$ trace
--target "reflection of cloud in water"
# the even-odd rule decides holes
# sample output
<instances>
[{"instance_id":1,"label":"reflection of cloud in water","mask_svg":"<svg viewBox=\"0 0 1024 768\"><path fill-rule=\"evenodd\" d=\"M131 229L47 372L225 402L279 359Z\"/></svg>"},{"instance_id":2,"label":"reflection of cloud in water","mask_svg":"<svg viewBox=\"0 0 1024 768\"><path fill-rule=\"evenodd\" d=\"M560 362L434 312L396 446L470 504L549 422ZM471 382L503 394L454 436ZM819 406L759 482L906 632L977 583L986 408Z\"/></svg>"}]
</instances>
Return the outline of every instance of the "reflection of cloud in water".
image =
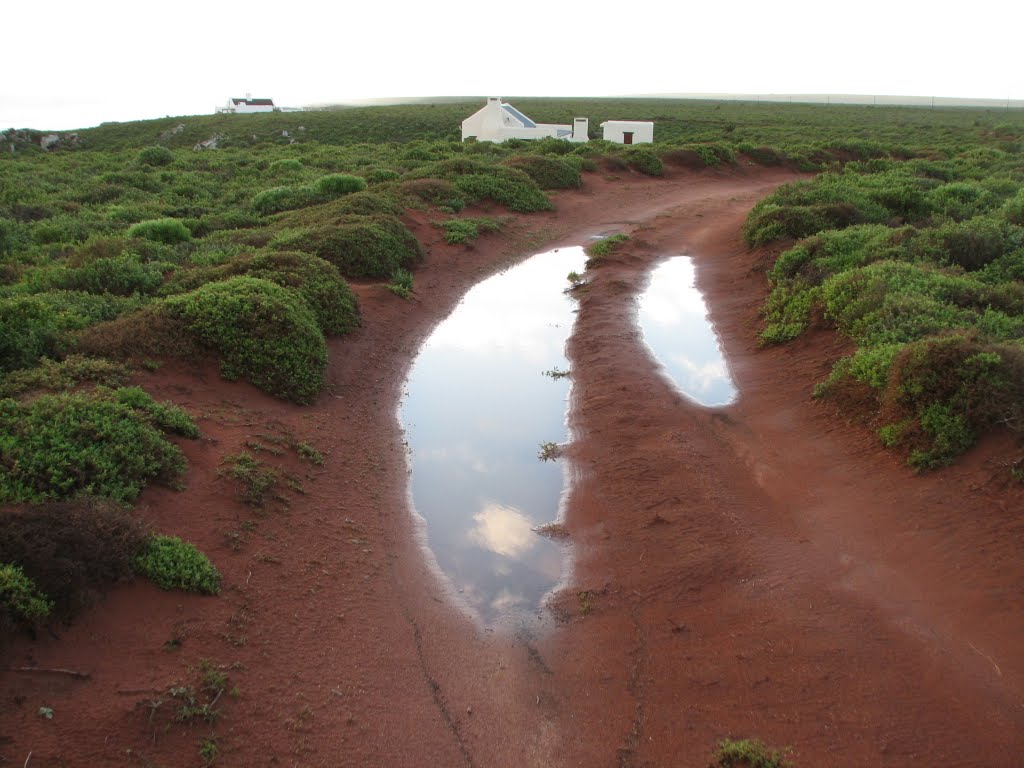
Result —
<instances>
[{"instance_id":1,"label":"reflection of cloud in water","mask_svg":"<svg viewBox=\"0 0 1024 768\"><path fill-rule=\"evenodd\" d=\"M482 282L470 290L456 311L434 331L425 346L430 347L470 350L479 355L511 355L513 350L528 361L542 363L561 356L562 340L553 338L548 329L564 317L566 305L572 302L562 291L567 286L566 275L579 267L583 259L581 248L568 248L558 252L550 252Z\"/></svg>"},{"instance_id":2,"label":"reflection of cloud in water","mask_svg":"<svg viewBox=\"0 0 1024 768\"><path fill-rule=\"evenodd\" d=\"M491 601L490 605L493 610L498 613L502 613L514 607L527 604L526 598L521 594L515 594L507 589L502 589L495 598Z\"/></svg>"},{"instance_id":3,"label":"reflection of cloud in water","mask_svg":"<svg viewBox=\"0 0 1024 768\"><path fill-rule=\"evenodd\" d=\"M711 325L703 297L695 286L695 268L689 257L675 257L664 262L653 271L648 288L639 300L638 318L645 341L662 364L677 388L693 400L708 406L722 405L734 399L735 390L717 338Z\"/></svg>"},{"instance_id":4,"label":"reflection of cloud in water","mask_svg":"<svg viewBox=\"0 0 1024 768\"><path fill-rule=\"evenodd\" d=\"M676 373L686 373L683 377L685 380L683 388L687 393L706 394L730 380L724 361L718 360L698 364L683 355L668 355L668 361L676 367Z\"/></svg>"},{"instance_id":5,"label":"reflection of cloud in water","mask_svg":"<svg viewBox=\"0 0 1024 768\"><path fill-rule=\"evenodd\" d=\"M695 286L695 269L689 258L677 258L668 261L657 267L656 272L652 277L648 288L640 298L640 306L644 316L645 322L668 328L683 328L693 321L693 314L703 318L707 316L707 308L702 296Z\"/></svg>"},{"instance_id":6,"label":"reflection of cloud in water","mask_svg":"<svg viewBox=\"0 0 1024 768\"><path fill-rule=\"evenodd\" d=\"M468 534L471 541L484 548L506 557L519 558L537 543L538 539L532 528L530 520L516 509L489 501L481 511L473 515L475 525Z\"/></svg>"}]
</instances>

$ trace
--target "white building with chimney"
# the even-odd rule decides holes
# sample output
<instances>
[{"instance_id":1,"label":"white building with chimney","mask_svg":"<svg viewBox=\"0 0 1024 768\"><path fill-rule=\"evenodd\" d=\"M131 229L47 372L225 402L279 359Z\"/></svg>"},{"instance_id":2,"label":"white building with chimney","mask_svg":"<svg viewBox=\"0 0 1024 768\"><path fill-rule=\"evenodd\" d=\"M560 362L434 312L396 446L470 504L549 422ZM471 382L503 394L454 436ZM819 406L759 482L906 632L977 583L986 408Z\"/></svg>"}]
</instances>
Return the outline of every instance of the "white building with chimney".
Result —
<instances>
[{"instance_id":1,"label":"white building with chimney","mask_svg":"<svg viewBox=\"0 0 1024 768\"><path fill-rule=\"evenodd\" d=\"M217 113L248 113L271 112L277 110L271 98L253 98L248 92L244 98L230 98L226 106L217 109Z\"/></svg>"},{"instance_id":2,"label":"white building with chimney","mask_svg":"<svg viewBox=\"0 0 1024 768\"><path fill-rule=\"evenodd\" d=\"M512 139L524 139L533 140L551 137L580 143L589 141L588 133L589 121L584 117L576 117L572 125L536 123L513 106L504 102L498 97L489 97L485 106L462 122L462 141L469 138L499 143Z\"/></svg>"}]
</instances>

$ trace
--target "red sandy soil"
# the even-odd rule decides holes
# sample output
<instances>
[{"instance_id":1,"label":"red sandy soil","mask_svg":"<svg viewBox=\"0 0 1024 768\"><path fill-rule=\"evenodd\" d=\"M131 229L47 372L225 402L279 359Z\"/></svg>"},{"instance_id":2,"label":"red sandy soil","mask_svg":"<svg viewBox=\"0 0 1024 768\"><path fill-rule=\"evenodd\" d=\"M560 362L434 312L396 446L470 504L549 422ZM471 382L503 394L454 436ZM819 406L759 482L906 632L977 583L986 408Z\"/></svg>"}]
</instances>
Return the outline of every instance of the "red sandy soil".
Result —
<instances>
[{"instance_id":1,"label":"red sandy soil","mask_svg":"<svg viewBox=\"0 0 1024 768\"><path fill-rule=\"evenodd\" d=\"M583 190L558 194L555 213L520 217L505 234L486 236L474 249L445 245L423 212L410 219L429 252L408 302L375 285L358 285L365 323L355 334L331 342L330 388L312 408L292 407L243 384L223 383L213 367L170 365L140 380L156 397L175 400L196 416L204 438L182 444L190 463L185 492L151 487L142 497L138 512L158 531L183 535L209 554L226 578L219 599L166 592L140 581L118 588L56 636L7 647L0 679L0 766L199 766L201 743L215 741L218 766L706 766L719 739L753 737L790 751L796 766L1015 766L1024 763L1024 569L1021 553L1024 493L998 464L1011 447L1008 437L991 437L950 470L916 477L865 428L810 396L844 346L823 329L782 348L757 349L758 307L765 293L764 256L743 247L738 230L751 205L794 174L781 169L673 171L665 179L587 177ZM568 585L552 598L546 626L480 629L456 607L420 549L421 533L408 512L406 451L396 413L402 385L419 345L473 283L543 247L572 246L608 230L630 232L631 246L589 272L569 353L574 380L569 461L574 484L565 511ZM635 299L657 260L690 254L741 395L725 409L695 407L666 384L635 328ZM284 489L286 501L256 512L238 501L231 480L217 476L223 457L271 435L314 444L327 458L322 468L286 455L258 454L298 478L305 493ZM217 722L175 722L171 686L202 687L203 663L229 675Z\"/></svg>"}]
</instances>

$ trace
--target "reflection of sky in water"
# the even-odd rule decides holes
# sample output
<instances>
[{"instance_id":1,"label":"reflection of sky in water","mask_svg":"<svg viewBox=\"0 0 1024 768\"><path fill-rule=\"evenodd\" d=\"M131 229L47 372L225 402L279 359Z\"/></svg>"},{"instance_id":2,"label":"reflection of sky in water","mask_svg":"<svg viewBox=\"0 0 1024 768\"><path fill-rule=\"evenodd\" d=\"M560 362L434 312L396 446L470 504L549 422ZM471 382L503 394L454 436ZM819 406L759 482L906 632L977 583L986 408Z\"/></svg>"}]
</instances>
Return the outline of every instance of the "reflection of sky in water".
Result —
<instances>
[{"instance_id":1,"label":"reflection of sky in water","mask_svg":"<svg viewBox=\"0 0 1024 768\"><path fill-rule=\"evenodd\" d=\"M561 559L558 547L531 529L556 519L563 483L561 466L537 459L541 442L564 440L568 380L545 377L542 371L567 367L563 349L573 322L574 301L565 294L569 271L582 271L585 258L580 247L541 254L472 288L450 317L435 329L412 366L400 412L411 454L413 504L426 521L428 542L441 568L485 620L511 612L532 610L560 577Z\"/></svg>"},{"instance_id":2,"label":"reflection of sky in water","mask_svg":"<svg viewBox=\"0 0 1024 768\"><path fill-rule=\"evenodd\" d=\"M702 296L695 286L695 269L690 257L680 256L665 261L652 272L649 287L639 300L639 322L644 338L677 388L694 401L706 406L725 405L735 397L736 392L721 352L717 337L707 317L707 310Z\"/></svg>"}]
</instances>

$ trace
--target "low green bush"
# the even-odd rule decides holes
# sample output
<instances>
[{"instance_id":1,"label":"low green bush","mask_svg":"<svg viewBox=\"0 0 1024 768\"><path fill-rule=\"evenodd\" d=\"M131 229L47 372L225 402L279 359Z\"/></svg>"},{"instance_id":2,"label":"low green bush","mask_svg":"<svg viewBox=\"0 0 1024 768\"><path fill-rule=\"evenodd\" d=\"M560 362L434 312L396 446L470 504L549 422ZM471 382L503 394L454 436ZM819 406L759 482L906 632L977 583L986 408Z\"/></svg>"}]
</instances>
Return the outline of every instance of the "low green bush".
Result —
<instances>
[{"instance_id":1,"label":"low green bush","mask_svg":"<svg viewBox=\"0 0 1024 768\"><path fill-rule=\"evenodd\" d=\"M221 374L227 379L234 380L243 377L268 393L302 404L311 403L323 387L327 356L326 343L313 312L296 292L268 280L239 275L222 282L209 283L192 292L167 299L168 310L183 320L190 334L219 357Z\"/></svg>"},{"instance_id":2,"label":"low green bush","mask_svg":"<svg viewBox=\"0 0 1024 768\"><path fill-rule=\"evenodd\" d=\"M39 390L60 391L70 389L85 381L110 387L118 387L126 382L130 374L129 369L122 364L108 360L91 358L79 355L72 355L59 363L44 357L36 367L12 372L0 379L0 398L15 397L24 393Z\"/></svg>"},{"instance_id":3,"label":"low green bush","mask_svg":"<svg viewBox=\"0 0 1024 768\"><path fill-rule=\"evenodd\" d=\"M662 176L664 172L664 165L657 153L652 147L640 146L626 148L622 156L630 169L651 176Z\"/></svg>"},{"instance_id":4,"label":"low green bush","mask_svg":"<svg viewBox=\"0 0 1024 768\"><path fill-rule=\"evenodd\" d=\"M136 560L135 565L137 571L165 590L180 590L216 596L220 591L221 575L206 556L192 544L173 536L157 535L151 537L145 550Z\"/></svg>"},{"instance_id":5,"label":"low green bush","mask_svg":"<svg viewBox=\"0 0 1024 768\"><path fill-rule=\"evenodd\" d=\"M273 247L285 250L299 250L316 255L336 266L345 277L388 278L397 267L409 267L422 257L422 249L417 239L399 219L390 216L378 215L374 216L352 216L338 221L336 225L302 229L281 234L273 243Z\"/></svg>"},{"instance_id":6,"label":"low green bush","mask_svg":"<svg viewBox=\"0 0 1024 768\"><path fill-rule=\"evenodd\" d=\"M323 199L329 199L365 190L367 186L366 180L362 177L346 174L331 174L317 179L312 186L316 193Z\"/></svg>"},{"instance_id":7,"label":"low green bush","mask_svg":"<svg viewBox=\"0 0 1024 768\"><path fill-rule=\"evenodd\" d=\"M170 164L174 161L174 153L168 148L161 146L150 146L140 150L137 157L139 162L144 165L156 167L166 166Z\"/></svg>"},{"instance_id":8,"label":"low green bush","mask_svg":"<svg viewBox=\"0 0 1024 768\"><path fill-rule=\"evenodd\" d=\"M441 224L445 234L445 240L450 244L471 243L482 233L500 231L502 224L502 220L492 217L479 217L475 218L452 219L445 221Z\"/></svg>"},{"instance_id":9,"label":"low green bush","mask_svg":"<svg viewBox=\"0 0 1024 768\"><path fill-rule=\"evenodd\" d=\"M302 187L289 187L281 186L262 191L253 197L251 205L256 212L262 215L267 215L311 205L315 202L315 196L310 188Z\"/></svg>"},{"instance_id":10,"label":"low green bush","mask_svg":"<svg viewBox=\"0 0 1024 768\"><path fill-rule=\"evenodd\" d=\"M191 237L191 232L180 220L172 218L165 218L156 220L142 221L130 227L127 233L129 237L140 238L170 245L189 241Z\"/></svg>"},{"instance_id":11,"label":"low green bush","mask_svg":"<svg viewBox=\"0 0 1024 768\"><path fill-rule=\"evenodd\" d=\"M350 332L361 324L357 297L334 265L321 258L304 253L283 251L270 253L264 252L240 258L228 264L225 273L231 275L247 275L268 280L277 284L297 291L315 315L318 325L325 335L340 335Z\"/></svg>"},{"instance_id":12,"label":"low green bush","mask_svg":"<svg viewBox=\"0 0 1024 768\"><path fill-rule=\"evenodd\" d=\"M418 178L401 183L399 190L405 194L414 197L437 207L453 212L461 211L466 205L465 196L450 182L445 180L430 178Z\"/></svg>"},{"instance_id":13,"label":"low green bush","mask_svg":"<svg viewBox=\"0 0 1024 768\"><path fill-rule=\"evenodd\" d=\"M579 166L568 160L559 157L539 154L513 156L505 161L508 166L525 172L542 189L561 189L578 188L582 185Z\"/></svg>"},{"instance_id":14,"label":"low green bush","mask_svg":"<svg viewBox=\"0 0 1024 768\"><path fill-rule=\"evenodd\" d=\"M68 499L83 492L122 501L133 501L150 481L172 484L185 468L185 460L180 450L166 439L150 413L116 400L117 389L113 393L99 391L45 395L25 404L11 399L0 400L0 461L4 470L0 475L0 503Z\"/></svg>"},{"instance_id":15,"label":"low green bush","mask_svg":"<svg viewBox=\"0 0 1024 768\"><path fill-rule=\"evenodd\" d=\"M0 635L14 626L21 625L31 626L50 614L53 605L18 565L0 562Z\"/></svg>"},{"instance_id":16,"label":"low green bush","mask_svg":"<svg viewBox=\"0 0 1024 768\"><path fill-rule=\"evenodd\" d=\"M266 171L272 175L287 175L301 172L304 167L300 160L293 158L287 158L272 161Z\"/></svg>"},{"instance_id":17,"label":"low green bush","mask_svg":"<svg viewBox=\"0 0 1024 768\"><path fill-rule=\"evenodd\" d=\"M758 740L748 739L735 740L725 739L719 744L709 768L792 768L792 764L788 761L783 753L771 749Z\"/></svg>"},{"instance_id":18,"label":"low green bush","mask_svg":"<svg viewBox=\"0 0 1024 768\"><path fill-rule=\"evenodd\" d=\"M360 191L344 196L335 204L333 211L341 214L356 215L375 215L380 214L394 216L402 216L405 212L405 208L395 200L393 196L382 192L368 191Z\"/></svg>"}]
</instances>

